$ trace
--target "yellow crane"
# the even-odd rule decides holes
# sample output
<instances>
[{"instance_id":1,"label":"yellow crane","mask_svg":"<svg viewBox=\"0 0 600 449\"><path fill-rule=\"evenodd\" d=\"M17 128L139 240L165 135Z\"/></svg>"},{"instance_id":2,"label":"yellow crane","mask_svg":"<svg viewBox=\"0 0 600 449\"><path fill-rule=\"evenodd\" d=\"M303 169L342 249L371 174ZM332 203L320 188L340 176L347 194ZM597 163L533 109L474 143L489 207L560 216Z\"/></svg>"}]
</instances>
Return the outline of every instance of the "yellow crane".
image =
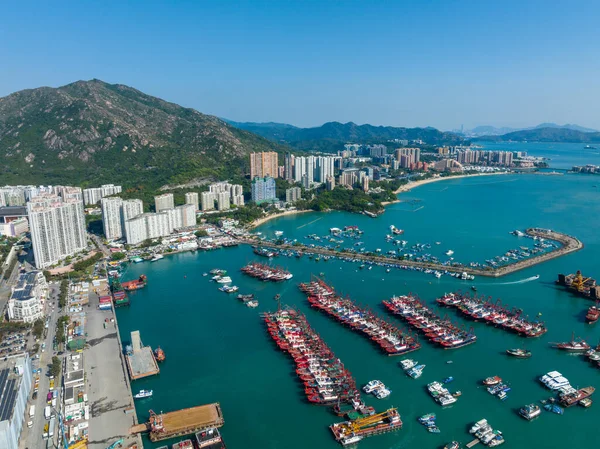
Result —
<instances>
[{"instance_id":1,"label":"yellow crane","mask_svg":"<svg viewBox=\"0 0 600 449\"><path fill-rule=\"evenodd\" d=\"M350 422L349 426L352 432L357 432L367 427L371 426L380 422L394 414L398 410L395 408L391 408L384 412L383 412L355 420Z\"/></svg>"}]
</instances>

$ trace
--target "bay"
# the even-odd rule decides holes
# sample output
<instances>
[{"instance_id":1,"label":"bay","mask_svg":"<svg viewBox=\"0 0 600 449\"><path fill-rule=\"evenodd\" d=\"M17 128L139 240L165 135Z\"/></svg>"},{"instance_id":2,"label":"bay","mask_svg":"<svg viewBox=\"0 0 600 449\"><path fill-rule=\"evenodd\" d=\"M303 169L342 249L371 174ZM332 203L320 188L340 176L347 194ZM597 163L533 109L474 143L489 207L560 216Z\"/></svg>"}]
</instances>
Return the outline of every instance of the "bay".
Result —
<instances>
[{"instance_id":1,"label":"bay","mask_svg":"<svg viewBox=\"0 0 600 449\"><path fill-rule=\"evenodd\" d=\"M379 410L397 406L405 425L400 432L364 439L359 448L437 448L452 440L471 441L467 429L474 421L486 417L494 427L503 431L510 448L591 447L597 439L591 430L599 416L596 403L589 409L573 407L560 416L544 412L537 420L528 423L517 415L518 407L551 396L536 379L550 370L559 370L576 386L599 385L600 372L581 357L561 353L549 347L549 342L568 340L573 332L595 345L600 337L599 328L585 323L583 317L591 301L575 297L555 286L556 275L581 269L586 275L599 277L600 236L592 223L600 212L600 199L594 176L507 175L449 180L425 185L400 196L404 202L392 205L377 219L339 212L303 214L269 221L258 230L268 236L281 229L287 237L302 239L309 234L327 235L330 228L356 224L365 231L361 239L367 249L388 248L384 238L391 224L406 230L402 238L410 243L432 243L432 252L453 249L455 258L464 262L489 258L519 246L526 240L509 235L510 231L537 225L578 236L584 243L584 250L499 279L478 279L466 282L445 276L440 279L421 273L397 270L387 273L380 267L360 271L357 265L339 261L317 262L308 259L280 258L273 262L292 271L294 279L283 284L264 283L244 276L238 270L249 261L260 259L246 246L201 253L172 255L159 262L130 265L124 279L146 274L150 280L146 289L131 294L132 306L117 312L123 343L128 343L130 330L140 330L144 344L163 347L167 357L158 376L133 382L132 389L154 389L153 398L135 402L140 421L148 418L148 410L167 411L212 402L220 402L225 416L224 439L229 448L338 448L327 426L339 420L325 408L307 404L291 360L273 345L258 314L277 308L273 296L280 292L283 303L300 309L361 385L378 378L393 390L389 398L380 401L369 396L365 400ZM532 318L540 312L550 331L541 338L528 340L482 324L465 321L451 310L438 309L466 327L473 326L478 337L476 344L453 351L443 351L422 340L422 349L409 356L428 366L420 380L409 379L397 365L400 358L383 356L370 342L309 307L296 285L321 272L338 291L371 308L404 330L404 324L381 309L381 301L395 294L415 293L437 310L434 299L446 292L477 286L478 294L500 298L504 304L521 308ZM227 270L242 293L255 293L260 302L258 309L248 309L201 274L217 267ZM453 406L442 409L426 393L425 384L453 375L452 389L464 393ZM501 402L485 392L480 379L498 374L512 385L508 400ZM417 415L436 412L441 434L430 434L416 422ZM530 360L513 360L504 355L506 348L526 346L534 352ZM538 273L539 281L518 283ZM145 447L160 447L145 440Z\"/></svg>"}]
</instances>

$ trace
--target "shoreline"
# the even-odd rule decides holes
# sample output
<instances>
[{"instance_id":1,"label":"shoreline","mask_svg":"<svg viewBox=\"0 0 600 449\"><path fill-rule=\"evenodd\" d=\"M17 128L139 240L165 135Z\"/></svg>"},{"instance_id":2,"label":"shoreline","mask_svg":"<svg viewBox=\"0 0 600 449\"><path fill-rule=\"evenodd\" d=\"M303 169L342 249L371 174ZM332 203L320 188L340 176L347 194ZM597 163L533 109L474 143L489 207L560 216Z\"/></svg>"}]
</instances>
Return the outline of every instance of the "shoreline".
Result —
<instances>
[{"instance_id":1,"label":"shoreline","mask_svg":"<svg viewBox=\"0 0 600 449\"><path fill-rule=\"evenodd\" d=\"M510 172L499 172L495 173L491 173L469 174L432 178L410 182L402 186L393 192L396 196L401 193L410 191L414 188L427 184L440 181L458 179L462 178L487 176L513 174ZM271 214L255 220L248 225L248 230L252 230L266 223L271 220L281 217L310 212L317 212L319 211L307 210L293 210L275 214ZM383 207L401 202L400 198L393 201L385 202L381 203Z\"/></svg>"}]
</instances>

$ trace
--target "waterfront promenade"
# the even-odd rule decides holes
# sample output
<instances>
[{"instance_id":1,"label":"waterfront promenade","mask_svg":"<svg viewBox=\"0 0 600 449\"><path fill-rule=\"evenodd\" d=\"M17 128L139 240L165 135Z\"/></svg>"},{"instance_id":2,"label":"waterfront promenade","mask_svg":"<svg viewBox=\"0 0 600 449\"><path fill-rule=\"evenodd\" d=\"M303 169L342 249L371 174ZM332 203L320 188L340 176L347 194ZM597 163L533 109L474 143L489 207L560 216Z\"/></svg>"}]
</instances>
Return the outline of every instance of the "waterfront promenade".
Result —
<instances>
[{"instance_id":1,"label":"waterfront promenade","mask_svg":"<svg viewBox=\"0 0 600 449\"><path fill-rule=\"evenodd\" d=\"M561 246L551 251L518 261L496 268L476 268L460 265L446 265L427 262L421 262L409 260L401 260L389 257L370 254L353 253L303 245L276 244L251 238L237 238L238 242L252 245L296 251L335 257L346 257L362 261L386 264L390 264L457 273L465 273L476 276L493 277L502 277L547 261L579 250L583 248L583 243L575 237L554 231L536 228L528 228L525 233L531 237L536 237L558 242Z\"/></svg>"}]
</instances>

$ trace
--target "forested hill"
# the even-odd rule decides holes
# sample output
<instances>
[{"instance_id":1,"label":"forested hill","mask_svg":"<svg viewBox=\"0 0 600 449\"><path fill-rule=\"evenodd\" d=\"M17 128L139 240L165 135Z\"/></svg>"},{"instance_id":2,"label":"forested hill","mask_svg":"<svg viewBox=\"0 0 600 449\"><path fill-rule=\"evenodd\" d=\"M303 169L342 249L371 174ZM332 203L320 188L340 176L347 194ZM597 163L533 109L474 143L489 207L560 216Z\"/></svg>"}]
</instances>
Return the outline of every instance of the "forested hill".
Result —
<instances>
[{"instance_id":1,"label":"forested hill","mask_svg":"<svg viewBox=\"0 0 600 449\"><path fill-rule=\"evenodd\" d=\"M229 125L221 119L150 96L128 86L92 80L76 82L59 88L44 87L16 92L0 99L0 177L2 184L13 183L96 185L109 182L118 183L126 186L145 185L154 187L168 183L177 183L200 177L226 177L247 172L248 154L252 151L274 150L283 151L282 147L264 138Z\"/></svg>"}]
</instances>

